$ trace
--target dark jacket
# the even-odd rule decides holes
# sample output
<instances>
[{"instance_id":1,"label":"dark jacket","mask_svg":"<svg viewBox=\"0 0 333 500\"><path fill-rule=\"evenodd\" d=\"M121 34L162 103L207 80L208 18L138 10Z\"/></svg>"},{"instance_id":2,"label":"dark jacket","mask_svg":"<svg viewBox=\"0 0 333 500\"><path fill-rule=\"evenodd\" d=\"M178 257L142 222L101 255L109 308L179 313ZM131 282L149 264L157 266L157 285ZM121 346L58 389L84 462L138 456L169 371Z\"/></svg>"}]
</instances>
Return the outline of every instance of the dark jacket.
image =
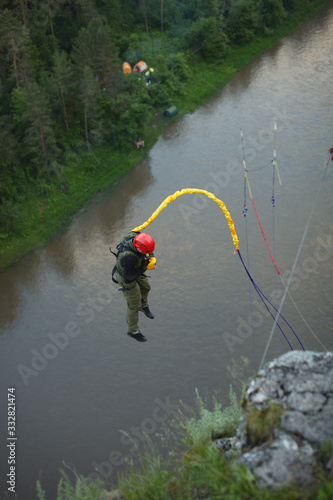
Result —
<instances>
[{"instance_id":1,"label":"dark jacket","mask_svg":"<svg viewBox=\"0 0 333 500\"><path fill-rule=\"evenodd\" d=\"M117 259L115 267L115 271L119 273L126 283L130 283L138 279L146 270L150 258L153 254L148 255L143 254L137 250L133 243L133 239L139 233L131 232L123 238L122 242L117 246L118 250Z\"/></svg>"}]
</instances>

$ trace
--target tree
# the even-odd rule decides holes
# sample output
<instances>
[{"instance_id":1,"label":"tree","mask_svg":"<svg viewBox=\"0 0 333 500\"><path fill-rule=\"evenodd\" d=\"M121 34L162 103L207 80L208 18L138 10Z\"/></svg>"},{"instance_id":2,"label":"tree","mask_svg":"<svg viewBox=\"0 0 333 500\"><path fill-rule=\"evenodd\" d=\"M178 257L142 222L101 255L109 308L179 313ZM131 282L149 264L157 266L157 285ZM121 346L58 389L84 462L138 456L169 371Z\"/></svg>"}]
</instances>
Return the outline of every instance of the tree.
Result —
<instances>
[{"instance_id":1,"label":"tree","mask_svg":"<svg viewBox=\"0 0 333 500\"><path fill-rule=\"evenodd\" d=\"M101 110L99 106L98 99L100 93L98 81L94 75L92 70L89 66L85 66L82 75L80 89L80 100L83 105L84 125L84 133L88 152L90 153L90 142L100 143L102 136L102 122L100 118L101 114Z\"/></svg>"},{"instance_id":2,"label":"tree","mask_svg":"<svg viewBox=\"0 0 333 500\"><path fill-rule=\"evenodd\" d=\"M197 0L197 5L200 13L200 17L204 16L207 17L215 16L219 16L221 8L223 7L220 5L220 0Z\"/></svg>"},{"instance_id":3,"label":"tree","mask_svg":"<svg viewBox=\"0 0 333 500\"><path fill-rule=\"evenodd\" d=\"M129 26L128 11L124 5L117 0L105 0L105 4L103 8L103 13L107 18L108 24L113 30L117 30L118 34L124 30L128 31L127 30Z\"/></svg>"},{"instance_id":4,"label":"tree","mask_svg":"<svg viewBox=\"0 0 333 500\"><path fill-rule=\"evenodd\" d=\"M247 43L252 40L262 24L261 21L259 9L258 0L235 0L235 1L230 8L228 21L226 27L227 34L232 41L239 44Z\"/></svg>"},{"instance_id":5,"label":"tree","mask_svg":"<svg viewBox=\"0 0 333 500\"><path fill-rule=\"evenodd\" d=\"M102 17L98 16L90 21L87 28L81 28L73 47L72 56L75 63L79 66L89 66L99 80L101 89L110 90L112 85L112 81L115 74L120 65L118 58L117 50L113 42L114 37L111 28L107 25Z\"/></svg>"},{"instance_id":6,"label":"tree","mask_svg":"<svg viewBox=\"0 0 333 500\"><path fill-rule=\"evenodd\" d=\"M110 27L103 23L97 24L96 25L96 36L95 40L96 54L96 69L98 72L101 89L107 91L111 91L113 81L118 69L120 66L117 50L113 42L114 36Z\"/></svg>"},{"instance_id":7,"label":"tree","mask_svg":"<svg viewBox=\"0 0 333 500\"><path fill-rule=\"evenodd\" d=\"M92 19L97 16L98 16L98 10L96 4L97 3L92 0L72 0L74 6L76 11L78 24L80 27L86 24Z\"/></svg>"},{"instance_id":8,"label":"tree","mask_svg":"<svg viewBox=\"0 0 333 500\"><path fill-rule=\"evenodd\" d=\"M26 155L31 163L35 165L36 169L37 177L42 173L44 165L48 181L50 181L50 175L51 171L59 175L57 160L58 151L51 120L51 107L47 98L42 88L34 81L25 91L25 100L26 110L22 118L27 122L27 127L25 131L24 140L26 148Z\"/></svg>"},{"instance_id":9,"label":"tree","mask_svg":"<svg viewBox=\"0 0 333 500\"><path fill-rule=\"evenodd\" d=\"M18 147L18 143L12 131L11 116L0 116L0 231L1 237L7 237L9 233L14 233L16 223L19 218L20 213L17 204L18 191L24 181L24 175L17 160L16 152Z\"/></svg>"},{"instance_id":10,"label":"tree","mask_svg":"<svg viewBox=\"0 0 333 500\"><path fill-rule=\"evenodd\" d=\"M11 116L0 116L0 198L2 202L9 199L11 200L15 199L16 193L16 187L13 181L13 175L17 161L16 150L17 152L18 143L13 133L12 129Z\"/></svg>"},{"instance_id":11,"label":"tree","mask_svg":"<svg viewBox=\"0 0 333 500\"><path fill-rule=\"evenodd\" d=\"M148 21L147 17L146 4L145 0L142 0L142 7L144 16L146 32L147 34L149 33L148 26Z\"/></svg>"},{"instance_id":12,"label":"tree","mask_svg":"<svg viewBox=\"0 0 333 500\"><path fill-rule=\"evenodd\" d=\"M221 18L211 17L205 20L205 36L202 44L201 53L202 55L207 61L212 62L224 59L229 52L229 48L230 48L228 36L224 32L223 21Z\"/></svg>"},{"instance_id":13,"label":"tree","mask_svg":"<svg viewBox=\"0 0 333 500\"><path fill-rule=\"evenodd\" d=\"M60 12L65 2L65 0L47 0L47 4L49 21L52 36L54 37L55 33L54 32L54 19Z\"/></svg>"},{"instance_id":14,"label":"tree","mask_svg":"<svg viewBox=\"0 0 333 500\"><path fill-rule=\"evenodd\" d=\"M1 45L5 47L10 50L12 59L16 83L16 87L19 87L19 78L17 58L17 42L20 36L21 30L21 26L17 18L13 14L10 10L6 9L0 14L0 29Z\"/></svg>"},{"instance_id":15,"label":"tree","mask_svg":"<svg viewBox=\"0 0 333 500\"><path fill-rule=\"evenodd\" d=\"M54 61L52 75L53 73L53 80L55 84L61 108L64 123L66 127L67 133L69 133L69 115L66 102L68 97L71 93L72 82L73 78L73 72L72 65L66 53L62 51L56 51L54 55Z\"/></svg>"},{"instance_id":16,"label":"tree","mask_svg":"<svg viewBox=\"0 0 333 500\"><path fill-rule=\"evenodd\" d=\"M261 14L262 12L264 26L271 27L275 27L282 23L286 16L286 12L283 6L282 0L261 0Z\"/></svg>"},{"instance_id":17,"label":"tree","mask_svg":"<svg viewBox=\"0 0 333 500\"><path fill-rule=\"evenodd\" d=\"M19 18L19 16L22 16L22 20L23 24L27 24L28 13L28 9L27 0L13 0L10 2L10 7L13 11L16 17Z\"/></svg>"}]
</instances>

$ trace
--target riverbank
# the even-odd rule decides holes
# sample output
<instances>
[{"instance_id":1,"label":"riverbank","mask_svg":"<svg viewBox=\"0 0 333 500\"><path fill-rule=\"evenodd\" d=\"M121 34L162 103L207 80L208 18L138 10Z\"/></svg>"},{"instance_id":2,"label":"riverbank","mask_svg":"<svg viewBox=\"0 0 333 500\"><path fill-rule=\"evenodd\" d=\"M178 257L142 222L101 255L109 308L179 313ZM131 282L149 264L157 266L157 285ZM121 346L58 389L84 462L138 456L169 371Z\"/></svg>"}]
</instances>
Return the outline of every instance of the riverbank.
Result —
<instances>
[{"instance_id":1,"label":"riverbank","mask_svg":"<svg viewBox=\"0 0 333 500\"><path fill-rule=\"evenodd\" d=\"M19 221L15 235L1 233L0 246L0 270L19 260L25 253L40 246L46 245L48 241L61 231L65 231L73 215L92 200L98 192L115 189L119 182L124 181L127 172L142 160L156 142L163 129L170 121L163 116L163 108L155 113L149 132L149 136L144 138L146 142L146 150L136 151L129 146L128 151L120 152L108 147L96 148L91 155L84 153L78 156L68 156L62 175L62 182L57 185L44 185L42 193L28 192L27 201L17 204L11 212L11 218L16 216ZM245 65L252 59L264 52L287 34L293 31L316 12L322 6L328 2L316 1L306 11L290 15L287 23L277 29L268 37L257 39L245 47L234 48L232 52L218 68L213 64L196 63L191 68L193 76L186 86L186 94L174 102L180 112L172 121L178 120L187 113L192 112L220 92L227 82Z\"/></svg>"}]
</instances>

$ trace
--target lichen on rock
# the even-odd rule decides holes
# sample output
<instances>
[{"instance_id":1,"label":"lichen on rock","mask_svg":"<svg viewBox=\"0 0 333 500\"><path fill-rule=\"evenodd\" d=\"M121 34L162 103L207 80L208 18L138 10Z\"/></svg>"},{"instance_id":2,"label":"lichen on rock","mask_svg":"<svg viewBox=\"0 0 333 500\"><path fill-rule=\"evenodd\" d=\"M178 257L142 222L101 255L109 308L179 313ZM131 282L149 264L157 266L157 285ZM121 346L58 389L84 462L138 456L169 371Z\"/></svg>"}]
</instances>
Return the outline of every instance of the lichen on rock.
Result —
<instances>
[{"instance_id":1,"label":"lichen on rock","mask_svg":"<svg viewBox=\"0 0 333 500\"><path fill-rule=\"evenodd\" d=\"M292 483L309 484L314 480L319 461L333 475L333 352L321 353L306 351L292 351L266 364L256 377L248 383L243 404L243 415L237 432L242 448L240 462L245 463L257 479L261 487L278 487ZM320 450L325 447L326 452L320 456Z\"/></svg>"}]
</instances>

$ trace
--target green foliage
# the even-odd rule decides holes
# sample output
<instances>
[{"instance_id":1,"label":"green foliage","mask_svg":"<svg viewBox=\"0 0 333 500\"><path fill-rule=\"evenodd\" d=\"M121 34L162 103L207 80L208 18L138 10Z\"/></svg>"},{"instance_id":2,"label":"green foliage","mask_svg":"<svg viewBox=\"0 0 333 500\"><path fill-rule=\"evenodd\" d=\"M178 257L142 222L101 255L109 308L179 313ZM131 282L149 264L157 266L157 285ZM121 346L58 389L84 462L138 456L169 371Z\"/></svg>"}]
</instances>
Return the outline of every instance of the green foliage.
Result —
<instances>
[{"instance_id":1,"label":"green foliage","mask_svg":"<svg viewBox=\"0 0 333 500\"><path fill-rule=\"evenodd\" d=\"M227 24L227 33L231 41L237 44L244 44L250 42L259 31L261 26L261 15L259 9L258 0L235 0L230 8L229 16Z\"/></svg>"},{"instance_id":2,"label":"green foliage","mask_svg":"<svg viewBox=\"0 0 333 500\"><path fill-rule=\"evenodd\" d=\"M302 2L302 0L283 0L283 7L287 10L291 12L297 10Z\"/></svg>"},{"instance_id":3,"label":"green foliage","mask_svg":"<svg viewBox=\"0 0 333 500\"><path fill-rule=\"evenodd\" d=\"M213 439L221 437L231 436L236 429L239 422L240 414L240 410L236 396L230 385L229 398L231 404L222 411L222 404L213 396L213 410L211 411L206 408L196 389L197 402L199 415L199 419L193 417L188 419L184 416L181 426L186 432L186 444L196 448L208 443Z\"/></svg>"},{"instance_id":4,"label":"green foliage","mask_svg":"<svg viewBox=\"0 0 333 500\"><path fill-rule=\"evenodd\" d=\"M9 200L5 200L0 207L0 238L6 238L11 235L15 234L17 221L19 220L20 214L20 208L18 204L13 202Z\"/></svg>"},{"instance_id":5,"label":"green foliage","mask_svg":"<svg viewBox=\"0 0 333 500\"><path fill-rule=\"evenodd\" d=\"M41 195L49 197L56 196L59 190L69 189L63 172L70 163L73 185L81 189L81 172L73 167L84 154L96 155L97 148L113 146L115 155L120 150L129 154L130 141L138 135L144 135L147 146L164 124L156 118L171 104L178 105L179 117L205 102L253 55L265 49L284 34L275 28L285 22L285 11L294 12L294 22L301 22L306 15L311 15L324 0L197 0L169 0L163 3L163 24L161 17L162 3L145 0L145 11L149 28L148 35L145 29L145 17L141 2L134 0L88 0L16 1L3 0L0 15L0 197L3 205L1 223L4 228L1 233L7 235L6 246L0 244L0 254L15 256L13 234L17 236L17 248L24 248L21 238L31 232L27 250L39 233L39 216L35 214L30 221L17 216L17 211L31 213L26 207ZM151 85L146 86L142 75L122 75L121 62L127 59L132 66L141 59L154 68ZM95 185L96 162L89 163L90 178L85 180L86 185L72 202L71 214L75 210L78 199L86 200L88 196L87 184ZM235 45L248 43L252 39L253 47L238 51ZM148 128L153 115L158 128ZM133 164L141 157L141 153L130 159ZM272 36L265 40L257 35ZM57 227L51 220L49 226Z\"/></svg>"},{"instance_id":6,"label":"green foliage","mask_svg":"<svg viewBox=\"0 0 333 500\"><path fill-rule=\"evenodd\" d=\"M246 433L248 437L248 440L251 445L255 445L268 440L272 439L274 427L279 426L280 419L285 410L280 406L273 403L269 402L267 408L263 410L257 410L253 405L246 408L247 423L246 428Z\"/></svg>"},{"instance_id":7,"label":"green foliage","mask_svg":"<svg viewBox=\"0 0 333 500\"><path fill-rule=\"evenodd\" d=\"M324 468L326 466L331 456L332 452L332 445L330 441L323 442L318 452L318 456L320 461Z\"/></svg>"},{"instance_id":8,"label":"green foliage","mask_svg":"<svg viewBox=\"0 0 333 500\"><path fill-rule=\"evenodd\" d=\"M38 500L46 500L45 491L43 490L39 481L37 481L36 486L37 492L37 496Z\"/></svg>"},{"instance_id":9,"label":"green foliage","mask_svg":"<svg viewBox=\"0 0 333 500\"><path fill-rule=\"evenodd\" d=\"M223 453L211 443L211 439L198 441L197 446L180 457L170 453L168 459L163 459L151 439L148 437L143 451L139 455L138 464L134 465L132 461L125 472L118 477L118 486L120 494L127 500L190 500L194 499L247 500L331 500L333 493L333 482L331 477L324 476L313 485L305 487L292 485L277 489L260 489L253 475L245 466L240 464L236 460L227 461ZM111 495L97 482L90 482L81 476L77 478L74 486L64 473L58 485L57 500L107 500ZM205 425L212 420L202 402L197 391L197 403L199 407L199 421L194 421L188 426L188 419L182 415L185 430L189 428L190 432L186 441L192 441L192 428ZM231 405L221 413L233 415L237 413L235 397L230 388L230 395ZM46 500L46 494L38 481L36 486L37 500ZM214 399L214 420L219 421L221 412ZM270 412L276 414L276 410L271 407ZM328 453L328 444L323 452ZM270 422L276 422L275 416ZM173 443L176 448L178 443Z\"/></svg>"},{"instance_id":10,"label":"green foliage","mask_svg":"<svg viewBox=\"0 0 333 500\"><path fill-rule=\"evenodd\" d=\"M95 481L91 482L81 476L76 482L74 486L73 486L68 478L64 474L64 478L60 480L57 491L57 500L106 500L107 498L106 493L102 491L100 485ZM46 494L38 480L36 485L37 495L37 500L46 500Z\"/></svg>"},{"instance_id":11,"label":"green foliage","mask_svg":"<svg viewBox=\"0 0 333 500\"><path fill-rule=\"evenodd\" d=\"M54 131L51 120L51 111L48 97L40 86L34 82L28 88L25 92L25 111L23 114L23 119L27 124L25 131L24 138L25 151L24 155L29 158L30 164L35 166L36 177L42 178L45 176L50 180L51 171L59 175L57 163L58 151Z\"/></svg>"},{"instance_id":12,"label":"green foliage","mask_svg":"<svg viewBox=\"0 0 333 500\"><path fill-rule=\"evenodd\" d=\"M144 452L140 457L140 464L139 468L131 467L129 471L119 477L119 488L126 499L132 500L137 499L153 500L157 499L166 500L170 499L170 495L173 482L174 473L164 469L165 465L162 461L151 440L147 438L147 444Z\"/></svg>"},{"instance_id":13,"label":"green foliage","mask_svg":"<svg viewBox=\"0 0 333 500\"><path fill-rule=\"evenodd\" d=\"M223 17L213 17L211 14L210 17L202 17L190 25L184 33L183 42L183 47L200 54L206 61L211 62L220 61L226 56L229 51L229 39L225 32L225 25Z\"/></svg>"},{"instance_id":14,"label":"green foliage","mask_svg":"<svg viewBox=\"0 0 333 500\"><path fill-rule=\"evenodd\" d=\"M328 480L324 485L320 486L318 493L316 497L316 500L331 500L333 497L333 480L331 479L332 480Z\"/></svg>"},{"instance_id":15,"label":"green foliage","mask_svg":"<svg viewBox=\"0 0 333 500\"><path fill-rule=\"evenodd\" d=\"M179 489L184 497L180 496L177 498L216 498L228 500L233 500L237 498L247 499L260 498L256 493L256 486L254 478L250 471L244 466L227 463L223 454L215 447L210 445L196 449L189 459L186 463L184 472L182 475ZM261 497L262 500L266 497L264 494Z\"/></svg>"},{"instance_id":16,"label":"green foliage","mask_svg":"<svg viewBox=\"0 0 333 500\"><path fill-rule=\"evenodd\" d=\"M206 35L204 40L202 46L201 52L203 57L209 62L222 61L228 54L230 49L228 36L224 32L224 27L222 19L210 17L206 21Z\"/></svg>"},{"instance_id":17,"label":"green foliage","mask_svg":"<svg viewBox=\"0 0 333 500\"><path fill-rule=\"evenodd\" d=\"M264 27L265 26L269 28L276 27L284 21L286 17L286 13L283 4L283 0L262 0L262 4L261 9Z\"/></svg>"}]
</instances>

